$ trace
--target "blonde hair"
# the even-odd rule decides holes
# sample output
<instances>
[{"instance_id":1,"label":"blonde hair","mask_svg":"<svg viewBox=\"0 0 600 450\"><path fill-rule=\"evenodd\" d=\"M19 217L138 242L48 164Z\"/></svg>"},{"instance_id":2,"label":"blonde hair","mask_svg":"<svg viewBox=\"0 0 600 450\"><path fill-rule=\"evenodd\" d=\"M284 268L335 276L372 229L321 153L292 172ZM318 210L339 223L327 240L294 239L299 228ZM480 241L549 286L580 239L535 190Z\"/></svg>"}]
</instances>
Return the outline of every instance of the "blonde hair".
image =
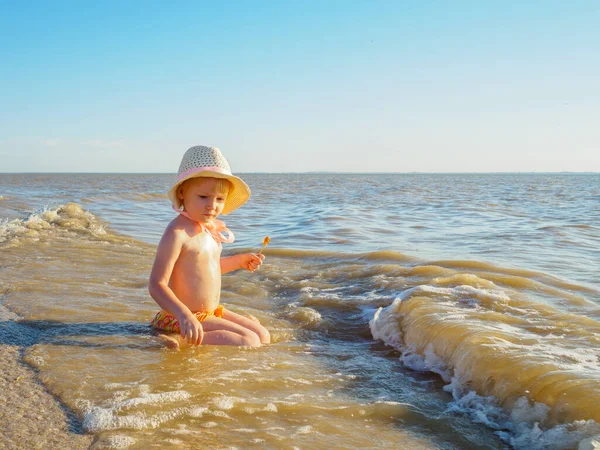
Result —
<instances>
[{"instance_id":1,"label":"blonde hair","mask_svg":"<svg viewBox=\"0 0 600 450\"><path fill-rule=\"evenodd\" d=\"M216 189L224 193L226 192L228 197L233 188L233 184L229 180L221 178L207 177L196 177L185 180L177 189L178 193L183 195L191 183L197 180L208 181L212 181ZM182 199L177 196L178 208L181 209L183 205Z\"/></svg>"}]
</instances>

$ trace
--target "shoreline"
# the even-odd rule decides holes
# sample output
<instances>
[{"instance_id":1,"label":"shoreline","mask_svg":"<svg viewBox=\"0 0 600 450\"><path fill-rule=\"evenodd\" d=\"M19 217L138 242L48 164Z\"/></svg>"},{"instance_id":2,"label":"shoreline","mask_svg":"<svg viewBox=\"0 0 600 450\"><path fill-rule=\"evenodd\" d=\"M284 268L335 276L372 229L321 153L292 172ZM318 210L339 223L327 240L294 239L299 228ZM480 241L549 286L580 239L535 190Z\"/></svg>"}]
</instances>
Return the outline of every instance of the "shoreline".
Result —
<instances>
[{"instance_id":1,"label":"shoreline","mask_svg":"<svg viewBox=\"0 0 600 450\"><path fill-rule=\"evenodd\" d=\"M0 305L0 363L2 367L0 374L0 390L3 394L4 400L0 410L0 423L2 427L3 440L0 444L0 449L47 448L67 448L75 450L90 448L95 436L83 434L79 419L72 412L68 410L52 395L38 378L34 370L22 361L23 349L35 343L36 337L22 333L24 327L14 320L18 317Z\"/></svg>"}]
</instances>

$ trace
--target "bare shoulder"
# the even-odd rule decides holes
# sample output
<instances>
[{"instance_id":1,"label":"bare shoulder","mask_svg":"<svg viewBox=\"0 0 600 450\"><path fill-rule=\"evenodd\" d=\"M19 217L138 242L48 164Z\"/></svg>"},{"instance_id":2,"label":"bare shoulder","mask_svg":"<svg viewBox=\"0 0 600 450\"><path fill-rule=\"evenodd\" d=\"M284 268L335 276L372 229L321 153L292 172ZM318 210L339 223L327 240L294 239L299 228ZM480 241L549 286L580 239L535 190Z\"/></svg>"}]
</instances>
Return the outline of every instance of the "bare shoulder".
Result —
<instances>
[{"instance_id":1,"label":"bare shoulder","mask_svg":"<svg viewBox=\"0 0 600 450\"><path fill-rule=\"evenodd\" d=\"M164 232L158 245L154 263L151 273L150 280L151 285L162 281L166 282L170 279L173 268L182 250L186 244L186 241L190 239L185 229L185 224L180 222L177 217L168 224Z\"/></svg>"},{"instance_id":2,"label":"bare shoulder","mask_svg":"<svg viewBox=\"0 0 600 450\"><path fill-rule=\"evenodd\" d=\"M158 245L158 252L164 251L167 249L174 249L172 248L180 249L189 238L188 233L185 228L185 224L180 222L177 217L168 224L163 233Z\"/></svg>"},{"instance_id":3,"label":"bare shoulder","mask_svg":"<svg viewBox=\"0 0 600 450\"><path fill-rule=\"evenodd\" d=\"M183 251L187 250L202 251L207 249L207 243L211 240L209 235L203 232L203 228L196 223L180 215L171 221L166 228L158 247L164 246L173 247Z\"/></svg>"},{"instance_id":4,"label":"bare shoulder","mask_svg":"<svg viewBox=\"0 0 600 450\"><path fill-rule=\"evenodd\" d=\"M170 232L184 231L188 231L194 228L194 224L188 219L180 215L179 215L171 221L165 229L165 233Z\"/></svg>"},{"instance_id":5,"label":"bare shoulder","mask_svg":"<svg viewBox=\"0 0 600 450\"><path fill-rule=\"evenodd\" d=\"M171 239L184 240L188 239L192 237L197 233L196 229L196 225L189 220L184 217L180 215L171 221L167 226L163 234L163 238L166 237L170 237Z\"/></svg>"}]
</instances>

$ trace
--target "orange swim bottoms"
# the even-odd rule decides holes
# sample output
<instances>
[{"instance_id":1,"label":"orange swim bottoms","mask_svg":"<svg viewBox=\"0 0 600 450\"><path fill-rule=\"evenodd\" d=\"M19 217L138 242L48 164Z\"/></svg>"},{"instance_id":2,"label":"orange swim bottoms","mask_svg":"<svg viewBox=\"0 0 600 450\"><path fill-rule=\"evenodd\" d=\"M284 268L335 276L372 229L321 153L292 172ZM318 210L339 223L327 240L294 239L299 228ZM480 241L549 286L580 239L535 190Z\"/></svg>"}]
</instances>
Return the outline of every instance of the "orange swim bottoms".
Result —
<instances>
[{"instance_id":1,"label":"orange swim bottoms","mask_svg":"<svg viewBox=\"0 0 600 450\"><path fill-rule=\"evenodd\" d=\"M151 322L151 326L157 329L169 332L180 333L180 326L178 320L173 316L169 314L164 313L163 311L159 311ZM201 322L205 320L210 316L223 317L223 312L224 308L221 304L212 312L200 312L194 313L197 319Z\"/></svg>"}]
</instances>

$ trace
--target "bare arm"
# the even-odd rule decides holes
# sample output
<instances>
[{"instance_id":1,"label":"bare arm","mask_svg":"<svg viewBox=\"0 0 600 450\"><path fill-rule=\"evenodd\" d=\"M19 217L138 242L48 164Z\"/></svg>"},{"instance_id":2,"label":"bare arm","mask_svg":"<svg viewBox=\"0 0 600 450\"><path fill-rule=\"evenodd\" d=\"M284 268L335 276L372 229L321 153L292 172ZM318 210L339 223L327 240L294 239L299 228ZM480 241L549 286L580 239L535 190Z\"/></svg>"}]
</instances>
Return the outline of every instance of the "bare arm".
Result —
<instances>
[{"instance_id":1,"label":"bare arm","mask_svg":"<svg viewBox=\"0 0 600 450\"><path fill-rule=\"evenodd\" d=\"M245 253L221 258L220 261L221 273L223 274L243 268L253 272L261 266L265 256L262 254Z\"/></svg>"},{"instance_id":2,"label":"bare arm","mask_svg":"<svg viewBox=\"0 0 600 450\"><path fill-rule=\"evenodd\" d=\"M180 324L180 332L182 337L187 339L194 344L200 344L203 336L203 331L200 323L187 306L180 301L169 286L169 282L173 269L182 249L184 240L183 235L169 226L163 235L157 249L157 252L150 276L149 283L149 292L151 296L161 308L176 317Z\"/></svg>"}]
</instances>

